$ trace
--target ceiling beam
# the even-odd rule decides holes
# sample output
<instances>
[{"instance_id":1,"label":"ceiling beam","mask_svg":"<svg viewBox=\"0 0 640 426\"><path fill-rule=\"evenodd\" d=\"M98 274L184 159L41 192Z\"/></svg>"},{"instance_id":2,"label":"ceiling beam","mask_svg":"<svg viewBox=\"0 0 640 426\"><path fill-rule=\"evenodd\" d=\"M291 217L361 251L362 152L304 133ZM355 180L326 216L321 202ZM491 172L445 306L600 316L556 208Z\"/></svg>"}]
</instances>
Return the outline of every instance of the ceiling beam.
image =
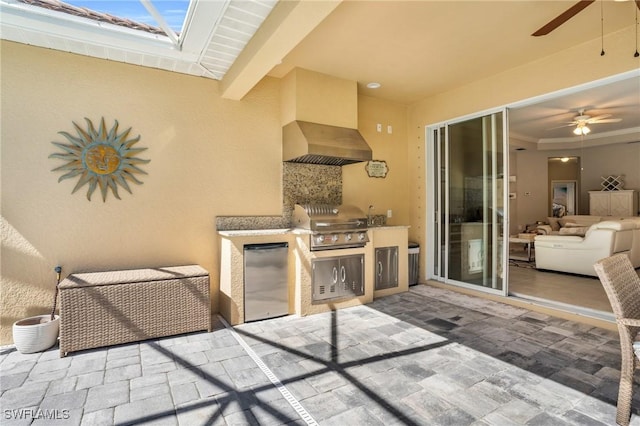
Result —
<instances>
[{"instance_id":1,"label":"ceiling beam","mask_svg":"<svg viewBox=\"0 0 640 426\"><path fill-rule=\"evenodd\" d=\"M280 1L250 41L221 81L221 94L224 99L240 100L275 66L301 41L340 4L343 0L316 1L310 0L301 0L297 1Z\"/></svg>"},{"instance_id":2,"label":"ceiling beam","mask_svg":"<svg viewBox=\"0 0 640 426\"><path fill-rule=\"evenodd\" d=\"M161 28L179 50L179 43L178 36L168 24L162 15L153 4L151 0L139 0L143 6L150 14L156 21Z\"/></svg>"}]
</instances>

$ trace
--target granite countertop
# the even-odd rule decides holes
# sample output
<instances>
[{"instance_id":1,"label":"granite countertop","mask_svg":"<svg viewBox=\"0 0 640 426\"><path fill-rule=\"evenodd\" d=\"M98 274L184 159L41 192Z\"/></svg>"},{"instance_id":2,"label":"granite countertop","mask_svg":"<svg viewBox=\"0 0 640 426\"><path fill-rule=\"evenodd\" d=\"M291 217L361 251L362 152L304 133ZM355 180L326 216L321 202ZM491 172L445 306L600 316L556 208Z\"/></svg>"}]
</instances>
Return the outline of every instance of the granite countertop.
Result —
<instances>
[{"instance_id":1,"label":"granite countertop","mask_svg":"<svg viewBox=\"0 0 640 426\"><path fill-rule=\"evenodd\" d=\"M232 230L218 231L218 234L223 236L230 237L254 236L269 235L282 235L295 232L290 228L282 228L280 229L263 229L253 230L249 229L241 230Z\"/></svg>"},{"instance_id":2,"label":"granite countertop","mask_svg":"<svg viewBox=\"0 0 640 426\"><path fill-rule=\"evenodd\" d=\"M304 234L311 234L313 231L293 228L281 228L279 229L255 229L233 230L218 231L218 234L223 236L230 237L258 236L267 235L274 235L295 234L299 235ZM402 228L409 228L409 225L376 225L368 227L369 230Z\"/></svg>"},{"instance_id":3,"label":"granite countertop","mask_svg":"<svg viewBox=\"0 0 640 426\"><path fill-rule=\"evenodd\" d=\"M408 225L372 225L374 226L369 226L368 230L384 229L403 228L410 228L410 226Z\"/></svg>"}]
</instances>

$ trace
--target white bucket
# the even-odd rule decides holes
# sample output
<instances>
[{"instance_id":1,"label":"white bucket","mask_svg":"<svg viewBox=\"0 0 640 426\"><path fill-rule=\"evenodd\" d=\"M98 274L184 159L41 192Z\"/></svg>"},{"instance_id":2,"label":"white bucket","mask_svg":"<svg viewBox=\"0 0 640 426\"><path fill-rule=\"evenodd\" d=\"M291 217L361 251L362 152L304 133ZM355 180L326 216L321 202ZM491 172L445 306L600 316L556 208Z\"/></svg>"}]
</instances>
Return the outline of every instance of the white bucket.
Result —
<instances>
[{"instance_id":1,"label":"white bucket","mask_svg":"<svg viewBox=\"0 0 640 426\"><path fill-rule=\"evenodd\" d=\"M56 315L53 321L50 319L50 315L40 315L16 321L13 325L13 338L15 346L19 352L27 354L43 351L51 347L56 343L58 337L60 317Z\"/></svg>"}]
</instances>

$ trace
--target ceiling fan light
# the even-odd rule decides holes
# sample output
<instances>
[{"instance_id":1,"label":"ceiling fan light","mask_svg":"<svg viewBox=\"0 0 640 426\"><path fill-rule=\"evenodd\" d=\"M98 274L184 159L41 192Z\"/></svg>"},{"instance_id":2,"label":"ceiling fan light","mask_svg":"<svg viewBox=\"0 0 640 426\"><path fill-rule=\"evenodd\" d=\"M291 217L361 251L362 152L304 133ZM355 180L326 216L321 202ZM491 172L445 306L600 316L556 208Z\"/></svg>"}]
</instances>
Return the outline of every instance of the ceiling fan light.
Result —
<instances>
[{"instance_id":1,"label":"ceiling fan light","mask_svg":"<svg viewBox=\"0 0 640 426\"><path fill-rule=\"evenodd\" d=\"M574 134L577 135L587 135L589 132L590 134L590 129L584 124L579 124L573 131Z\"/></svg>"}]
</instances>

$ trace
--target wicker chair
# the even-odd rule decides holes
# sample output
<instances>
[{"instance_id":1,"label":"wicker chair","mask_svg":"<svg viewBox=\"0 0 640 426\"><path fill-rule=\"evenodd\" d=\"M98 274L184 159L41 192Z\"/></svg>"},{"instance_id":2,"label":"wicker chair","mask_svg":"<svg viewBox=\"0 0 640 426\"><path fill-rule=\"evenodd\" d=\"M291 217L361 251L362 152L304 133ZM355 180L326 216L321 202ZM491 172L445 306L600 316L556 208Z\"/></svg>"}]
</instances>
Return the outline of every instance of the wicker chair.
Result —
<instances>
[{"instance_id":1,"label":"wicker chair","mask_svg":"<svg viewBox=\"0 0 640 426\"><path fill-rule=\"evenodd\" d=\"M620 425L628 425L630 421L634 376L634 372L639 363L633 349L633 344L640 327L640 279L626 254L619 254L600 260L594 266L611 304L616 320L620 339L622 363L618 397L616 422Z\"/></svg>"}]
</instances>

